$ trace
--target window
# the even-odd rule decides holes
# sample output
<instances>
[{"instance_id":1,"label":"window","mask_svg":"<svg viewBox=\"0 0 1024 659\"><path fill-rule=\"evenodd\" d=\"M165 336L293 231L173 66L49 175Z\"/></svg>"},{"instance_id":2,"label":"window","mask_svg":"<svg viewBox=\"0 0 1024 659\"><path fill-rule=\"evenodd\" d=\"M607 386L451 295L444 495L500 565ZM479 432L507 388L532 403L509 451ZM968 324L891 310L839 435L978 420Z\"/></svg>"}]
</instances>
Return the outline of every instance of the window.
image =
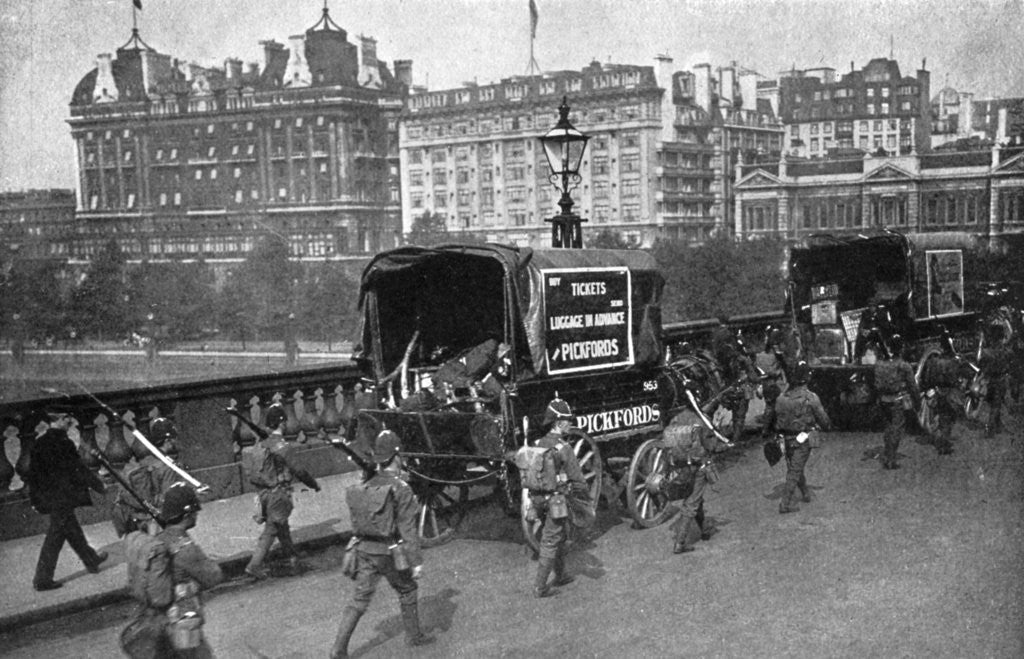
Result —
<instances>
[{"instance_id":1,"label":"window","mask_svg":"<svg viewBox=\"0 0 1024 659\"><path fill-rule=\"evenodd\" d=\"M233 170L233 175L235 179L236 179L240 178L241 174L241 168L236 166Z\"/></svg>"},{"instance_id":2,"label":"window","mask_svg":"<svg viewBox=\"0 0 1024 659\"><path fill-rule=\"evenodd\" d=\"M432 175L434 185L446 185L447 181L446 171L443 169L434 169Z\"/></svg>"},{"instance_id":3,"label":"window","mask_svg":"<svg viewBox=\"0 0 1024 659\"><path fill-rule=\"evenodd\" d=\"M217 179L217 169L213 168L212 167L210 171L209 177L212 181Z\"/></svg>"},{"instance_id":4,"label":"window","mask_svg":"<svg viewBox=\"0 0 1024 659\"><path fill-rule=\"evenodd\" d=\"M431 152L431 163L444 163L446 160L446 153L443 148L441 149L436 149Z\"/></svg>"},{"instance_id":5,"label":"window","mask_svg":"<svg viewBox=\"0 0 1024 659\"><path fill-rule=\"evenodd\" d=\"M419 192L413 192L410 196L411 204L414 209L418 209L423 208L423 193Z\"/></svg>"},{"instance_id":6,"label":"window","mask_svg":"<svg viewBox=\"0 0 1024 659\"><path fill-rule=\"evenodd\" d=\"M595 175L605 175L609 173L608 156L595 156L592 161L592 173Z\"/></svg>"},{"instance_id":7,"label":"window","mask_svg":"<svg viewBox=\"0 0 1024 659\"><path fill-rule=\"evenodd\" d=\"M810 141L810 150L813 151L818 151L819 149L819 139L817 138L811 138Z\"/></svg>"},{"instance_id":8,"label":"window","mask_svg":"<svg viewBox=\"0 0 1024 659\"><path fill-rule=\"evenodd\" d=\"M640 167L640 160L638 154L625 154L621 160L621 168L623 172L635 171L639 171Z\"/></svg>"},{"instance_id":9,"label":"window","mask_svg":"<svg viewBox=\"0 0 1024 659\"><path fill-rule=\"evenodd\" d=\"M159 205L162 206L166 206L168 201L167 194L163 192L159 194Z\"/></svg>"},{"instance_id":10,"label":"window","mask_svg":"<svg viewBox=\"0 0 1024 659\"><path fill-rule=\"evenodd\" d=\"M197 181L202 179L202 170L200 169L196 169L195 174L195 180L197 180Z\"/></svg>"},{"instance_id":11,"label":"window","mask_svg":"<svg viewBox=\"0 0 1024 659\"><path fill-rule=\"evenodd\" d=\"M817 135L819 131L819 125L816 123L810 125L810 134L813 135Z\"/></svg>"},{"instance_id":12,"label":"window","mask_svg":"<svg viewBox=\"0 0 1024 659\"><path fill-rule=\"evenodd\" d=\"M823 123L822 128L824 134L831 134L833 131L833 126L832 122L827 122Z\"/></svg>"},{"instance_id":13,"label":"window","mask_svg":"<svg viewBox=\"0 0 1024 659\"><path fill-rule=\"evenodd\" d=\"M597 180L593 182L593 198L607 198L609 193L609 182L606 180Z\"/></svg>"},{"instance_id":14,"label":"window","mask_svg":"<svg viewBox=\"0 0 1024 659\"><path fill-rule=\"evenodd\" d=\"M639 178L631 178L622 180L621 193L624 196L638 196L640 193L640 183Z\"/></svg>"},{"instance_id":15,"label":"window","mask_svg":"<svg viewBox=\"0 0 1024 659\"><path fill-rule=\"evenodd\" d=\"M799 125L795 124L794 124L792 125L791 126L790 133L792 138L798 138L800 133L799 129Z\"/></svg>"},{"instance_id":16,"label":"window","mask_svg":"<svg viewBox=\"0 0 1024 659\"><path fill-rule=\"evenodd\" d=\"M891 89L887 87L883 87L882 89L881 87L881 94L882 98L889 98Z\"/></svg>"},{"instance_id":17,"label":"window","mask_svg":"<svg viewBox=\"0 0 1024 659\"><path fill-rule=\"evenodd\" d=\"M883 102L880 106L880 113L884 115L889 114L890 110L890 104L887 102Z\"/></svg>"},{"instance_id":18,"label":"window","mask_svg":"<svg viewBox=\"0 0 1024 659\"><path fill-rule=\"evenodd\" d=\"M207 152L207 158L211 158L215 157L216 151L216 147L214 146L210 146Z\"/></svg>"},{"instance_id":19,"label":"window","mask_svg":"<svg viewBox=\"0 0 1024 659\"><path fill-rule=\"evenodd\" d=\"M626 203L622 205L622 216L625 221L637 221L640 217L640 203Z\"/></svg>"},{"instance_id":20,"label":"window","mask_svg":"<svg viewBox=\"0 0 1024 659\"><path fill-rule=\"evenodd\" d=\"M170 152L170 159L172 160L176 160L178 156L178 152L177 148L172 148Z\"/></svg>"},{"instance_id":21,"label":"window","mask_svg":"<svg viewBox=\"0 0 1024 659\"><path fill-rule=\"evenodd\" d=\"M181 192L180 191L174 193L173 201L175 206L180 206L181 204Z\"/></svg>"},{"instance_id":22,"label":"window","mask_svg":"<svg viewBox=\"0 0 1024 659\"><path fill-rule=\"evenodd\" d=\"M866 94L867 98L873 98L875 95L875 89L869 86L866 90Z\"/></svg>"},{"instance_id":23,"label":"window","mask_svg":"<svg viewBox=\"0 0 1024 659\"><path fill-rule=\"evenodd\" d=\"M303 125L303 117L297 117L295 120L295 127L300 129Z\"/></svg>"},{"instance_id":24,"label":"window","mask_svg":"<svg viewBox=\"0 0 1024 659\"><path fill-rule=\"evenodd\" d=\"M869 122L867 121L860 121L859 124L859 128L860 132L864 133L868 132L869 128Z\"/></svg>"}]
</instances>

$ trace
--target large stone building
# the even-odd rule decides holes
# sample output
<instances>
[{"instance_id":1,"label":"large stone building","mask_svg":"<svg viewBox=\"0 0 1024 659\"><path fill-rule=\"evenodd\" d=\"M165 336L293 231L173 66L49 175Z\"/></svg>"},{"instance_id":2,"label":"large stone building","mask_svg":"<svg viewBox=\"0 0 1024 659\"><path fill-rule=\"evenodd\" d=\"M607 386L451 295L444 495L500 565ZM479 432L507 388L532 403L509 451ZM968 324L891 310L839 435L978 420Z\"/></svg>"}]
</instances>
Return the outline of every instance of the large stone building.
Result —
<instances>
[{"instance_id":1,"label":"large stone building","mask_svg":"<svg viewBox=\"0 0 1024 659\"><path fill-rule=\"evenodd\" d=\"M410 96L400 127L403 222L406 233L423 213L444 215L449 229L473 233L486 240L527 245L544 245L551 232L545 219L557 214L557 194L548 179L549 170L538 140L557 121L557 106L567 96L573 125L591 137L581 170L582 184L572 192L577 212L588 220L584 236L608 228L637 244L648 245L660 237L701 242L714 231L731 228L731 163L739 151L779 153L783 134L767 102L758 103L754 74L740 76L729 66L713 77L710 65L700 65L691 72L673 72L671 58L659 57L657 67L593 63L579 71L562 71L504 79L499 83L436 91L421 90Z\"/></svg>"},{"instance_id":2,"label":"large stone building","mask_svg":"<svg viewBox=\"0 0 1024 659\"><path fill-rule=\"evenodd\" d=\"M774 163L740 164L737 168L735 233L741 237L776 235L796 241L814 233L855 234L869 230L890 229L905 232L961 231L984 239L997 248L1006 244L1008 236L1024 234L1024 147L995 146L991 148L899 156L865 155L853 158L801 159L786 157Z\"/></svg>"},{"instance_id":3,"label":"large stone building","mask_svg":"<svg viewBox=\"0 0 1024 659\"><path fill-rule=\"evenodd\" d=\"M916 76L903 76L895 59L875 58L858 71L851 62L850 73L838 75L835 69L827 67L781 73L778 80L761 86L759 93L771 100L786 128L785 139L785 154L801 157L825 157L838 151L855 149L898 156L929 152L931 130L930 75L923 62Z\"/></svg>"},{"instance_id":4,"label":"large stone building","mask_svg":"<svg viewBox=\"0 0 1024 659\"><path fill-rule=\"evenodd\" d=\"M72 258L87 258L112 236L131 258L200 257L228 260L243 257L262 233L287 237L293 256L322 258L371 253L396 245L401 237L399 198L397 123L411 80L411 61L396 61L393 70L377 59L375 39L362 37L353 45L325 8L319 21L303 33L290 38L289 46L264 40L264 62L245 66L237 59L226 59L223 67L205 67L171 58L149 47L134 29L131 39L112 56L104 53L73 91L69 122L78 157L77 208Z\"/></svg>"},{"instance_id":5,"label":"large stone building","mask_svg":"<svg viewBox=\"0 0 1024 659\"><path fill-rule=\"evenodd\" d=\"M75 193L69 189L34 189L25 191L0 193L0 248L10 250L24 258L67 258L70 239L68 233L73 224L75 208Z\"/></svg>"},{"instance_id":6,"label":"large stone building","mask_svg":"<svg viewBox=\"0 0 1024 659\"><path fill-rule=\"evenodd\" d=\"M943 87L931 101L932 123L931 143L933 148L942 148L949 144L952 149L965 144L993 144L1024 145L1024 97L975 100L973 93L957 90L951 87Z\"/></svg>"}]
</instances>

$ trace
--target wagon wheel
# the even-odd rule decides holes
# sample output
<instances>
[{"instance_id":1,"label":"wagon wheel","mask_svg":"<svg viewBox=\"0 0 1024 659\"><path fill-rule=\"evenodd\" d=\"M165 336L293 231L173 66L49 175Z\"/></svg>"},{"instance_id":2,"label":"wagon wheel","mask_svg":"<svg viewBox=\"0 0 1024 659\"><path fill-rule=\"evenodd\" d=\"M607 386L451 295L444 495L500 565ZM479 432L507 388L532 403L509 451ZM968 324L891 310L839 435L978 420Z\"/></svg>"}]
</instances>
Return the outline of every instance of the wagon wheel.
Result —
<instances>
[{"instance_id":1,"label":"wagon wheel","mask_svg":"<svg viewBox=\"0 0 1024 659\"><path fill-rule=\"evenodd\" d=\"M433 547L448 542L465 516L468 499L468 486L463 484L459 485L448 485L432 483L426 483L416 488L418 509L416 519L418 533L422 547Z\"/></svg>"},{"instance_id":2,"label":"wagon wheel","mask_svg":"<svg viewBox=\"0 0 1024 659\"><path fill-rule=\"evenodd\" d=\"M936 408L937 404L933 396L922 395L917 415L919 425L922 431L930 435L935 434L938 430L938 417L936 413ZM921 357L915 372L915 377L923 394L927 394L921 384L926 364L931 357L941 355L940 351L936 350L930 350Z\"/></svg>"},{"instance_id":3,"label":"wagon wheel","mask_svg":"<svg viewBox=\"0 0 1024 659\"><path fill-rule=\"evenodd\" d=\"M570 428L564 437L567 442L571 443L580 466L584 479L588 486L591 505L596 509L601 490L603 473L603 466L598 445L594 440L581 430L577 428ZM526 518L529 507L529 491L524 487L521 492L520 511L521 528L528 544L535 552L539 551L542 523L538 520L530 521ZM574 527L569 525L570 538L572 538Z\"/></svg>"},{"instance_id":4,"label":"wagon wheel","mask_svg":"<svg viewBox=\"0 0 1024 659\"><path fill-rule=\"evenodd\" d=\"M627 476L626 494L628 509L637 527L650 528L658 525L670 518L677 509L669 504L669 498L665 492L671 468L670 456L656 438L647 440L638 448L631 461Z\"/></svg>"},{"instance_id":5,"label":"wagon wheel","mask_svg":"<svg viewBox=\"0 0 1024 659\"><path fill-rule=\"evenodd\" d=\"M964 402L964 413L966 418L973 421L979 418L982 405L987 389L987 380L982 374L978 373L971 380Z\"/></svg>"}]
</instances>

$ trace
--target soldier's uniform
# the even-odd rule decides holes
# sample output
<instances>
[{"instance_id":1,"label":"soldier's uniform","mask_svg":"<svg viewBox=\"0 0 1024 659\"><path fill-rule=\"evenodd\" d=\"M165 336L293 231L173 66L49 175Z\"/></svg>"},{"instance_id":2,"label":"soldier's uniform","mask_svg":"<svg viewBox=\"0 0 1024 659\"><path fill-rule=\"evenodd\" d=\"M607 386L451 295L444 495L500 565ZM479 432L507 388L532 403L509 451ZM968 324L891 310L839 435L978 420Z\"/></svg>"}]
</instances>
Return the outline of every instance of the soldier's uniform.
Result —
<instances>
[{"instance_id":1,"label":"soldier's uniform","mask_svg":"<svg viewBox=\"0 0 1024 659\"><path fill-rule=\"evenodd\" d=\"M830 421L817 395L806 387L810 374L809 368L805 363L801 363L795 368L790 388L777 398L773 416L774 427L785 437L785 452L787 464L786 482L779 508L780 513L796 512L799 508L792 503L798 488L805 503L812 500L807 485L804 470L814 444L814 435L803 435L819 428L827 431L830 427Z\"/></svg>"},{"instance_id":2,"label":"soldier's uniform","mask_svg":"<svg viewBox=\"0 0 1024 659\"><path fill-rule=\"evenodd\" d=\"M167 546L170 555L173 572L174 597L170 606L158 608L140 603L135 611L133 621L124 632L129 633L133 626L144 624L147 619L156 619L157 625L170 624L168 630L173 635L177 620L190 627L197 621L199 625L193 648L176 649L163 642L157 646L157 658L212 659L213 653L202 633L202 625L205 619L201 592L223 582L224 576L218 563L207 556L187 531L195 525L196 515L201 507L194 491L189 485L179 482L167 490L160 512L160 521L166 525L155 537ZM135 573L134 578L143 576ZM134 575L129 569L130 578Z\"/></svg>"},{"instance_id":3,"label":"soldier's uniform","mask_svg":"<svg viewBox=\"0 0 1024 659\"><path fill-rule=\"evenodd\" d=\"M1004 332L1002 327L996 326L990 328L988 339L991 347L983 348L979 366L988 379L986 399L989 405L989 414L986 426L986 436L991 437L1002 431L1002 408L1009 384L1009 375L1012 364L1013 357L1012 353L1004 343Z\"/></svg>"},{"instance_id":4,"label":"soldier's uniform","mask_svg":"<svg viewBox=\"0 0 1024 659\"><path fill-rule=\"evenodd\" d=\"M315 491L320 492L320 486L313 477L294 463L291 457L291 446L284 440L282 428L284 420L284 409L276 404L268 410L267 420L270 427L274 428L268 437L253 447L251 455L260 465L250 464L249 480L257 488L260 515L264 526L250 561L245 569L246 573L258 580L268 576L262 565L276 537L289 560L293 574L300 572L298 556L291 537L289 519L293 506L293 479L297 479ZM261 456L267 457L260 461Z\"/></svg>"},{"instance_id":5,"label":"soldier's uniform","mask_svg":"<svg viewBox=\"0 0 1024 659\"><path fill-rule=\"evenodd\" d=\"M953 426L964 404L964 394L959 381L964 374L964 367L953 355L945 354L930 359L923 375L923 387L934 387L936 394L934 400L937 425L937 433L931 438L939 455L948 455L953 453L952 442L952 432Z\"/></svg>"},{"instance_id":6,"label":"soldier's uniform","mask_svg":"<svg viewBox=\"0 0 1024 659\"><path fill-rule=\"evenodd\" d=\"M373 454L374 461L384 467L364 483L350 487L345 494L357 542L351 550L355 552L356 585L351 601L344 611L331 654L332 659L347 657L348 643L359 620L368 608L381 578L386 579L399 598L407 646L424 645L432 640L420 631L417 595L418 585L416 580L422 560L416 522L418 504L411 488L400 476L399 439L393 432L385 430L376 437Z\"/></svg>"},{"instance_id":7,"label":"soldier's uniform","mask_svg":"<svg viewBox=\"0 0 1024 659\"><path fill-rule=\"evenodd\" d=\"M897 461L898 449L902 439L905 422L905 411L917 405L921 397L912 366L903 359L903 342L897 335L892 338L894 358L877 362L875 369L875 385L886 422L884 433L884 447L881 460L884 469L896 469L900 466Z\"/></svg>"},{"instance_id":8,"label":"soldier's uniform","mask_svg":"<svg viewBox=\"0 0 1024 659\"><path fill-rule=\"evenodd\" d=\"M164 494L172 485L180 480L180 476L154 455L140 441L136 441L130 446L137 463L125 472L125 478L138 494L155 510L160 510ZM111 520L119 537L123 537L132 531L144 529L152 518L150 511L120 485L111 512ZM166 453L170 452L170 443L177 434L168 418L159 417L150 424L150 441Z\"/></svg>"},{"instance_id":9,"label":"soldier's uniform","mask_svg":"<svg viewBox=\"0 0 1024 659\"><path fill-rule=\"evenodd\" d=\"M696 541L710 539L710 531L705 527L704 512L704 492L708 484L716 480L714 468L710 461L717 444L716 437L701 424L685 422L681 425L671 424L666 429L663 441L675 467L680 470L679 483L685 488L693 487L679 503L680 517L673 523L674 537L673 553L693 552Z\"/></svg>"},{"instance_id":10,"label":"soldier's uniform","mask_svg":"<svg viewBox=\"0 0 1024 659\"><path fill-rule=\"evenodd\" d=\"M566 544L571 516L569 499L589 498L587 485L573 448L563 437L563 426L575 420L570 407L563 399L554 398L546 409L543 424L550 427L549 432L535 442L536 447L555 450L554 454L558 485L556 492L530 492L530 504L541 525L541 533L539 541L538 564L534 592L537 597L544 597L552 594L551 585L560 586L570 584L575 579L566 572L565 563ZM548 579L553 571L555 576L552 584L548 585Z\"/></svg>"}]
</instances>

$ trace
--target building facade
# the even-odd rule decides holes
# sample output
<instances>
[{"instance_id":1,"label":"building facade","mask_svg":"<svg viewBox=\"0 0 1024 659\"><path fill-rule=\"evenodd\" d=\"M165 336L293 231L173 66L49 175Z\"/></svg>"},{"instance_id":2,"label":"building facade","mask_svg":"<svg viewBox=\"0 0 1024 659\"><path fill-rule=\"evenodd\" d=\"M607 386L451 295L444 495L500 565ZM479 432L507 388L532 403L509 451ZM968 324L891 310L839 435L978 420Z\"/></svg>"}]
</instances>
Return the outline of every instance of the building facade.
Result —
<instances>
[{"instance_id":1,"label":"building facade","mask_svg":"<svg viewBox=\"0 0 1024 659\"><path fill-rule=\"evenodd\" d=\"M736 199L736 234L741 237L777 236L797 241L813 233L853 234L881 229L920 233L950 231L964 232L987 240L994 247L1004 243L1007 236L1024 233L1024 147L995 147L988 149L901 156L865 156L860 158L815 160L784 158L772 164L740 164L737 168Z\"/></svg>"},{"instance_id":2,"label":"building facade","mask_svg":"<svg viewBox=\"0 0 1024 659\"><path fill-rule=\"evenodd\" d=\"M240 60L227 59L222 67L204 67L173 59L150 48L133 29L132 38L113 55L99 55L96 67L82 78L73 93L69 121L78 159L77 209L71 258L88 258L112 236L132 259L192 258L229 259L243 258L261 235L284 236L294 257L325 258L363 255L394 246L401 240L397 124L411 80L411 61L396 61L393 71L377 59L375 39L361 36L359 45L352 44L324 7L322 18L304 33L290 38L289 48L274 41L263 41L264 62L245 66Z\"/></svg>"},{"instance_id":3,"label":"building facade","mask_svg":"<svg viewBox=\"0 0 1024 659\"><path fill-rule=\"evenodd\" d=\"M866 152L900 156L928 152L931 146L930 74L923 63L915 76L902 76L897 61L885 58L875 58L858 71L851 62L851 72L839 76L833 67L781 73L777 84L763 86L761 92L768 97L775 95L780 118L786 126L785 154L806 158L825 157L838 151L855 149Z\"/></svg>"},{"instance_id":4,"label":"building facade","mask_svg":"<svg viewBox=\"0 0 1024 659\"><path fill-rule=\"evenodd\" d=\"M549 243L550 225L544 221L558 213L558 194L549 181L549 168L538 140L557 121L557 108L565 96L571 106L570 121L591 138L580 173L583 181L572 193L576 212L588 220L584 227L585 236L607 228L636 244L649 245L659 238L699 241L730 226L731 156L742 148L780 151L782 132L767 104L755 104L756 86L746 93L747 106L743 106L735 76L713 78L708 64L692 72L673 72L671 58L659 57L657 67L593 63L579 71L561 71L504 79L499 83L436 91L420 90L410 96L400 126L403 226L406 233L424 212L444 216L449 230L471 233L489 241L538 246Z\"/></svg>"},{"instance_id":5,"label":"building facade","mask_svg":"<svg viewBox=\"0 0 1024 659\"><path fill-rule=\"evenodd\" d=\"M0 193L0 240L6 249L10 249L27 258L66 258L69 251L75 210L75 192L69 189L34 189L25 191Z\"/></svg>"}]
</instances>

